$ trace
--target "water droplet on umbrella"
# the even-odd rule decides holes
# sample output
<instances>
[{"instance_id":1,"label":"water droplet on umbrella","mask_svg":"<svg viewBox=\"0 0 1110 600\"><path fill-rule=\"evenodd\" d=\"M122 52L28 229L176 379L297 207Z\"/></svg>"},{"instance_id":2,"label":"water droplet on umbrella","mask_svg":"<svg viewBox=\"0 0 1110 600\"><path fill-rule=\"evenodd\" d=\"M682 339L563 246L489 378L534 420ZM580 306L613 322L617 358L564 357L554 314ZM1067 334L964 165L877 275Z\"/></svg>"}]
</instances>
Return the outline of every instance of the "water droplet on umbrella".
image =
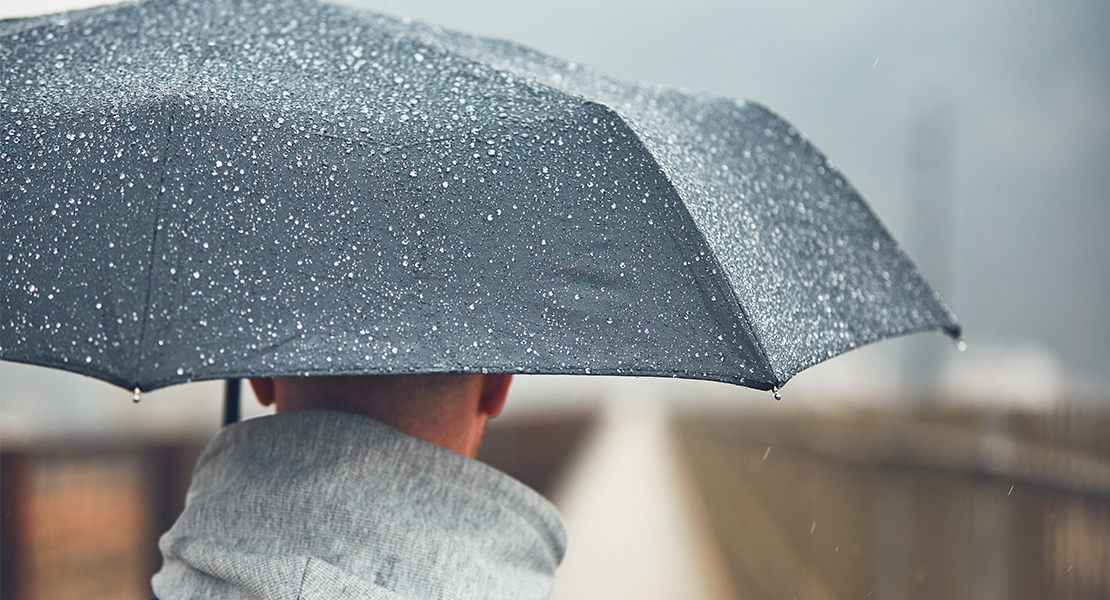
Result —
<instances>
[{"instance_id":1,"label":"water droplet on umbrella","mask_svg":"<svg viewBox=\"0 0 1110 600\"><path fill-rule=\"evenodd\" d=\"M133 393L132 399L134 403L138 403L141 401L142 393L139 387L135 387Z\"/></svg>"},{"instance_id":2,"label":"water droplet on umbrella","mask_svg":"<svg viewBox=\"0 0 1110 600\"><path fill-rule=\"evenodd\" d=\"M773 395L775 400L777 401L781 400L782 397L779 391L780 389L777 385L772 388Z\"/></svg>"},{"instance_id":3,"label":"water droplet on umbrella","mask_svg":"<svg viewBox=\"0 0 1110 600\"><path fill-rule=\"evenodd\" d=\"M76 324L72 362L110 362L107 334L80 329L140 319L115 293L161 282L180 296L157 296L168 307L181 300L186 327L172 327L173 310L150 311L151 326L171 331L163 344L203 349L205 363L225 365L288 342L335 344L335 357L292 351L281 368L306 373L323 361L341 371L379 354L388 371L401 366L387 355L421 362L412 332L436 331L455 365L495 363L541 368L536 355L559 356L556 371L629 372L642 351L593 341L630 334L639 340L688 326L714 347L678 346L665 374L705 375L710 368L742 374L740 384L785 380L755 372L756 349L724 353L716 312L751 303L770 328L779 320L844 326L812 345L774 347L785 374L848 346L882 337L889 331L917 330L946 312L897 266L900 252L831 163L814 150L782 149L804 138L758 106L693 98L609 78L576 64L529 53L509 61L499 48L439 35L419 23L400 33L394 19L312 5L308 12L328 23L328 38L374 42L381 26L383 45L316 44L317 28L301 24L286 31L286 0L272 14L249 11L228 20L210 3L186 3L171 11L182 37L140 34L166 24L155 10L136 11L137 23L88 33L52 28L79 41L80 54L44 53L20 33L13 51L38 57L36 63L11 61L15 75L47 83L17 89L4 112L25 120L28 141L16 141L21 181L51 164L32 160L51 119L59 119L53 172L29 182L43 198L61 199L87 162L108 194L139 215L159 198L158 246L147 237L127 240L123 222L84 223L89 195L46 211L72 240L46 249L78 256L76 239L108 247L88 253L88 284L111 280L81 301L106 313ZM185 99L179 134L190 149L191 170L178 169L179 151L162 157L155 116L138 118L113 98L159 99L161 91L193 79L205 83ZM74 282L83 274L41 259L37 248L6 256L37 304L47 277ZM479 342L467 339L466 315L486 319L499 313L526 344L500 343L492 331ZM705 317L689 308L702 303L701 276L745 293ZM706 251L672 261L667 215L676 210L693 218L679 225L679 239L705 239ZM144 41L193 40L170 52L117 52L110 35L139 35ZM368 323L371 319L394 331L392 342L348 339L336 322ZM75 116L32 114L55 107L52 97L80 89ZM801 271L777 280L778 256L757 243L763 235ZM60 339L71 326L36 319L30 310L17 318ZM245 322L226 331L214 317L229 307ZM859 320L873 303L896 306L905 299L913 305ZM520 81L544 81L560 86L539 96ZM865 227L841 227L841 213L867 217ZM536 278L532 265L539 259L562 267ZM272 284L290 275L306 281L271 292ZM668 151L656 156L635 141L645 137ZM479 244L469 244L466 230L483 220ZM623 302L633 276L644 293ZM212 372L190 362L190 378L207 378ZM310 69L306 88L285 75ZM364 177L389 177L380 185L357 189ZM390 287L392 269L413 287ZM255 77L264 63L284 65L267 76ZM870 262L854 271L850 259L860 253ZM47 228L36 214L24 217L31 228ZM815 252L818 260L798 262L788 257ZM23 275L34 260L43 274ZM543 308L527 300L545 291ZM185 369L162 364L182 380ZM21 185L10 168L4 183ZM67 63L75 55L88 73ZM676 173L673 186L659 172ZM580 331L568 326L581 315Z\"/></svg>"},{"instance_id":4,"label":"water droplet on umbrella","mask_svg":"<svg viewBox=\"0 0 1110 600\"><path fill-rule=\"evenodd\" d=\"M956 344L957 350L962 352L967 350L967 344L962 335L956 339Z\"/></svg>"}]
</instances>

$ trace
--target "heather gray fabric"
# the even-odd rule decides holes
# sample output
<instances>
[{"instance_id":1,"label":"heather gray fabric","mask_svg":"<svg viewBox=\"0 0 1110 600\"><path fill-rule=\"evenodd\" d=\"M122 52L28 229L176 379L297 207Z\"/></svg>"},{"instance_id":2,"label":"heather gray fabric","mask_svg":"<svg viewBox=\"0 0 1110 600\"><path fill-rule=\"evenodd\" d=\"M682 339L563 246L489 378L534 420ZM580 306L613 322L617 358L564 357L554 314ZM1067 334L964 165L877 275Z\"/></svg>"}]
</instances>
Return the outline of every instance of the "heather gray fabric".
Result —
<instances>
[{"instance_id":1,"label":"heather gray fabric","mask_svg":"<svg viewBox=\"0 0 1110 600\"><path fill-rule=\"evenodd\" d=\"M400 433L376 421L349 413L317 411L284 414L241 422L222 431L199 459L184 513L160 541L164 565L152 580L159 600L191 598L264 599L390 599L547 598L565 547L565 531L555 507L533 490L493 468Z\"/></svg>"}]
</instances>

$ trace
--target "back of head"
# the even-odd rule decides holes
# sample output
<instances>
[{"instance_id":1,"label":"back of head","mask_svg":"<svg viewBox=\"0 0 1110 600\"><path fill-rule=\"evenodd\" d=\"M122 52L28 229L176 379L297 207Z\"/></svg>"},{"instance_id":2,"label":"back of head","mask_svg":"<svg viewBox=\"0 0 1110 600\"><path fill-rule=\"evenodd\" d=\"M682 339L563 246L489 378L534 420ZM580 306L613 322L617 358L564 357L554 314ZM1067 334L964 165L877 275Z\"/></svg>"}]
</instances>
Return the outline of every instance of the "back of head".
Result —
<instances>
[{"instance_id":1,"label":"back of head","mask_svg":"<svg viewBox=\"0 0 1110 600\"><path fill-rule=\"evenodd\" d=\"M468 456L475 457L487 419L496 416L503 406L512 376L499 374L424 374L420 375L393 375L252 379L251 384L263 405L275 404L278 413L309 410L329 410L355 413L377 420L401 432Z\"/></svg>"},{"instance_id":2,"label":"back of head","mask_svg":"<svg viewBox=\"0 0 1110 600\"><path fill-rule=\"evenodd\" d=\"M436 420L437 415L451 411L451 407L463 401L477 387L481 386L481 376L464 374L426 374L418 375L341 376L333 377L275 378L275 393L279 412L298 410L335 410L364 414L385 422L400 425Z\"/></svg>"}]
</instances>

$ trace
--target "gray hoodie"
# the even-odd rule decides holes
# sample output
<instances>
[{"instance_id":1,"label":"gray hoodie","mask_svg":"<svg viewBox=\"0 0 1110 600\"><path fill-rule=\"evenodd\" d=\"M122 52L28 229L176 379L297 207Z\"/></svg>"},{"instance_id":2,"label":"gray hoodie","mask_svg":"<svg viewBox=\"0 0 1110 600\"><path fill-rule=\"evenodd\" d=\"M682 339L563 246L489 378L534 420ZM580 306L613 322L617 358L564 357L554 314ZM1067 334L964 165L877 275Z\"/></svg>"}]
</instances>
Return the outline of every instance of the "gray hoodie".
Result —
<instances>
[{"instance_id":1,"label":"gray hoodie","mask_svg":"<svg viewBox=\"0 0 1110 600\"><path fill-rule=\"evenodd\" d=\"M372 419L348 413L317 411L290 413L246 421L226 428L213 440L198 462L183 514L159 542L165 563L152 582L159 600L194 598L335 600L351 598L392 599L540 599L549 596L555 569L565 553L565 531L555 507L533 490L493 468L400 433Z\"/></svg>"}]
</instances>

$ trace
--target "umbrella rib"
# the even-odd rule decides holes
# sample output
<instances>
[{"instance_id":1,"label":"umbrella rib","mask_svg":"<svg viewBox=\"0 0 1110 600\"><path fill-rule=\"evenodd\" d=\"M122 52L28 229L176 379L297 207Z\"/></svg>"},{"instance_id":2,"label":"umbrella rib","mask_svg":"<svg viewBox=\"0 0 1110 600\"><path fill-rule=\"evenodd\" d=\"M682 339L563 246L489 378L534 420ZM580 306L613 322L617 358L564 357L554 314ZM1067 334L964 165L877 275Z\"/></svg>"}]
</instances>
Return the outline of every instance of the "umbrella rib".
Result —
<instances>
[{"instance_id":1,"label":"umbrella rib","mask_svg":"<svg viewBox=\"0 0 1110 600\"><path fill-rule=\"evenodd\" d=\"M704 260L710 264L706 268L710 275L716 275L708 279L722 288L721 293L727 300L732 315L739 315L739 320L734 316L732 321L739 321L741 329L759 353L765 364L771 379L767 388L780 386L785 382L779 381L764 345L755 333L750 315L741 302L735 289L718 257L713 251L705 234L697 224L685 201L674 202L673 210L679 220L684 222L687 228L694 232L688 235L690 245L697 251L701 251ZM589 100L584 104L596 106L626 128L634 139L643 149L647 159L657 170L676 198L681 200L682 196L666 169L648 147L643 137L632 125L632 120L622 114L615 108L605 103ZM741 376L746 385L748 379Z\"/></svg>"},{"instance_id":2,"label":"umbrella rib","mask_svg":"<svg viewBox=\"0 0 1110 600\"><path fill-rule=\"evenodd\" d=\"M147 285L146 294L142 305L143 315L140 328L138 347L138 357L135 363L135 382L143 379L139 376L145 361L145 344L150 314L152 292L154 284L154 268L159 229L158 224L161 217L161 201L165 191L164 185L169 169L168 159L171 145L170 140L178 112L177 99L170 106L169 115L165 127L164 144L160 159L162 168L154 203L147 278Z\"/></svg>"},{"instance_id":3,"label":"umbrella rib","mask_svg":"<svg viewBox=\"0 0 1110 600\"><path fill-rule=\"evenodd\" d=\"M739 299L737 292L729 279L723 266L715 253L709 252L706 258L712 265L711 272L715 271L721 274L717 281L723 281L727 292L726 296L731 309L739 313L742 318L740 319L744 332L753 343L767 366L768 371L772 378L771 387L781 387L785 382L779 380L769 355L762 340L755 332L752 318L745 306ZM708 248L709 244L704 232L695 225L695 229L700 243ZM694 224L693 217L684 203L682 207L690 220Z\"/></svg>"}]
</instances>

